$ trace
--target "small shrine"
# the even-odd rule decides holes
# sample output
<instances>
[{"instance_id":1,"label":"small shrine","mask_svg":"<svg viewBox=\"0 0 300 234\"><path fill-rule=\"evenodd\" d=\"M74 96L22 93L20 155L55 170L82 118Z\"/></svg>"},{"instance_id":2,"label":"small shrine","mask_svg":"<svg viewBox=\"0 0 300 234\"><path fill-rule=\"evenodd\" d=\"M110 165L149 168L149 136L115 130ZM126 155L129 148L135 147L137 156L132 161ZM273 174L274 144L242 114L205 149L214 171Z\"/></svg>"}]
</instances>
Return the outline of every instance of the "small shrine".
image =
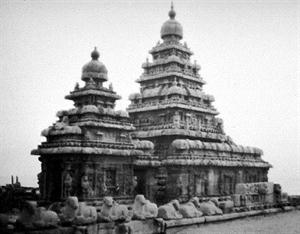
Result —
<instances>
[{"instance_id":1,"label":"small shrine","mask_svg":"<svg viewBox=\"0 0 300 234\"><path fill-rule=\"evenodd\" d=\"M175 18L176 14L172 5L169 15L169 19L162 25L160 33L162 41L157 43L150 51L152 61L147 60L142 66L144 72L137 81L140 85L140 92L130 95L131 103L127 110L136 129L133 134L133 138L152 141L154 145L153 155L159 160L152 167L141 165L134 167L140 189L140 193L157 202L166 202L176 198L184 201L194 196L204 197L209 196L223 196L233 194L237 183L245 183L264 182L268 181L267 174L271 165L261 159L263 152L257 148L238 145L224 132L223 119L216 117L219 113L213 105L214 97L204 92L203 88L205 82L199 73L200 67L196 61L191 62L192 52L186 42L182 43L183 29L181 25Z\"/></svg>"},{"instance_id":2,"label":"small shrine","mask_svg":"<svg viewBox=\"0 0 300 234\"><path fill-rule=\"evenodd\" d=\"M99 53L96 48L91 54L92 60L83 66L81 79L86 84L81 88L77 82L73 91L64 98L74 101L74 108L57 112L58 121L46 129L42 131L42 136L46 137L46 141L39 145L38 148L32 151L32 155L40 155L39 159L41 162L41 173L38 174L38 181L42 200L47 201L58 201L63 200L69 196L76 196L81 200L98 200L107 195L114 196L117 200L121 200L125 202L133 199L134 191L136 183L133 173L134 160L138 161L137 157L145 157L150 154L153 147L153 143L146 141L132 141L130 134L135 128L129 120L127 112L114 110L116 100L121 98L113 89L112 84L105 88L103 85L107 80L107 70L104 64L99 61Z\"/></svg>"}]
</instances>

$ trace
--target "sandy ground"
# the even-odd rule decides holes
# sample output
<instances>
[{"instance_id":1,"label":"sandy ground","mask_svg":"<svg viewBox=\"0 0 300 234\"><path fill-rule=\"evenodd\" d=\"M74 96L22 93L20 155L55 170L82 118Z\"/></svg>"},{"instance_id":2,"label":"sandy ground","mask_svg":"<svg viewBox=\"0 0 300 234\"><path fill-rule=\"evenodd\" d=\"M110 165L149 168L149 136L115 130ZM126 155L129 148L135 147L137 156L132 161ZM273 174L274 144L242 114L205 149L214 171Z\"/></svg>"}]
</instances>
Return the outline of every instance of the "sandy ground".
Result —
<instances>
[{"instance_id":1,"label":"sandy ground","mask_svg":"<svg viewBox=\"0 0 300 234\"><path fill-rule=\"evenodd\" d=\"M197 228L191 228L179 230L173 233L180 234L199 234L203 233L208 234L245 234L270 234L300 234L300 210L296 210L289 212L269 215L265 216L261 216L251 217L243 219L230 221L219 223L201 225Z\"/></svg>"}]
</instances>

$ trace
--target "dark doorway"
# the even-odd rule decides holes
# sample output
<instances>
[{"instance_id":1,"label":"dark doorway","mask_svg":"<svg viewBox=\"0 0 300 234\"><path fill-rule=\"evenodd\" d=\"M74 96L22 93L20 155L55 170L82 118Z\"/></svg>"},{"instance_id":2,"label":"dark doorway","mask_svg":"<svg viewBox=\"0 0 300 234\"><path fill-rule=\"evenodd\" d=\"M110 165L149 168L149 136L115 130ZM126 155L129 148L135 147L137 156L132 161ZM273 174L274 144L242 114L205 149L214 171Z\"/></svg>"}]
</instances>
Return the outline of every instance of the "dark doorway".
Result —
<instances>
[{"instance_id":1,"label":"dark doorway","mask_svg":"<svg viewBox=\"0 0 300 234\"><path fill-rule=\"evenodd\" d=\"M134 192L136 196L137 193L138 194L142 194L146 196L146 174L145 176L146 172L144 170L140 169L135 169L134 172L134 176L136 176L137 180L137 185Z\"/></svg>"}]
</instances>

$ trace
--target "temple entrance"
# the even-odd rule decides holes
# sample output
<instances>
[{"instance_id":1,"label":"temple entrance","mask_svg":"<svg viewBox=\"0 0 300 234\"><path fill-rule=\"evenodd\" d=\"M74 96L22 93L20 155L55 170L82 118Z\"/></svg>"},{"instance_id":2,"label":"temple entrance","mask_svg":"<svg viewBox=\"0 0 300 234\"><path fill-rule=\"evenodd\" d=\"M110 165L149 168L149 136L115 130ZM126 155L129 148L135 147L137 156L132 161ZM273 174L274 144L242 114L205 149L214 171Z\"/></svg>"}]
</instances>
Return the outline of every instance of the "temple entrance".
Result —
<instances>
[{"instance_id":1,"label":"temple entrance","mask_svg":"<svg viewBox=\"0 0 300 234\"><path fill-rule=\"evenodd\" d=\"M136 176L137 180L137 185L134 190L134 195L138 194L142 194L146 196L147 195L146 192L146 179L145 170L139 169L135 169L134 172L134 176Z\"/></svg>"}]
</instances>

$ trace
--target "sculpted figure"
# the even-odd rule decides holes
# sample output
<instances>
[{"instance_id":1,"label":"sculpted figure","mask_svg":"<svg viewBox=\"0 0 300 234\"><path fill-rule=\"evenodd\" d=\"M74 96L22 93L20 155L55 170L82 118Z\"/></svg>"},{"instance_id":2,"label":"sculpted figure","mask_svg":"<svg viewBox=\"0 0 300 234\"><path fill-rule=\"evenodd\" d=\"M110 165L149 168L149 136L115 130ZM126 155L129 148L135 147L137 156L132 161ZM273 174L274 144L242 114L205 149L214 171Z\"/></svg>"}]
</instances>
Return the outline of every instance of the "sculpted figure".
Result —
<instances>
[{"instance_id":1,"label":"sculpted figure","mask_svg":"<svg viewBox=\"0 0 300 234\"><path fill-rule=\"evenodd\" d=\"M65 205L61 210L61 217L60 217L62 222L66 223L73 222L75 219L77 215L79 206L78 198L74 196L71 196L66 199Z\"/></svg>"},{"instance_id":2,"label":"sculpted figure","mask_svg":"<svg viewBox=\"0 0 300 234\"><path fill-rule=\"evenodd\" d=\"M103 198L103 205L102 205L100 213L98 215L98 221L103 222L111 222L112 220L112 212L113 202L113 198L109 196L107 196Z\"/></svg>"},{"instance_id":3,"label":"sculpted figure","mask_svg":"<svg viewBox=\"0 0 300 234\"><path fill-rule=\"evenodd\" d=\"M83 175L81 179L81 185L83 196L86 198L90 197L93 193L91 186L90 188L89 180L87 175Z\"/></svg>"},{"instance_id":4,"label":"sculpted figure","mask_svg":"<svg viewBox=\"0 0 300 234\"><path fill-rule=\"evenodd\" d=\"M78 211L76 215L75 223L78 224L88 224L93 223L97 221L97 212L95 207L86 205L86 203L84 202L80 202L79 205Z\"/></svg>"},{"instance_id":5,"label":"sculpted figure","mask_svg":"<svg viewBox=\"0 0 300 234\"><path fill-rule=\"evenodd\" d=\"M144 205L146 204L146 200L144 196L145 195L138 194L137 196L136 194L135 200L133 206L133 219L143 220L147 217L145 217Z\"/></svg>"},{"instance_id":6,"label":"sculpted figure","mask_svg":"<svg viewBox=\"0 0 300 234\"><path fill-rule=\"evenodd\" d=\"M119 204L115 201L113 201L113 204L111 213L112 219L113 221L122 222L127 222L131 220L131 214L130 216L129 211L126 205L121 205Z\"/></svg>"},{"instance_id":7,"label":"sculpted figure","mask_svg":"<svg viewBox=\"0 0 300 234\"><path fill-rule=\"evenodd\" d=\"M64 223L86 224L92 223L96 221L97 219L97 213L96 208L91 206L87 206L85 202L78 202L78 198L74 196L72 198L72 196L67 198L65 205L62 209L61 212L61 221Z\"/></svg>"},{"instance_id":8,"label":"sculpted figure","mask_svg":"<svg viewBox=\"0 0 300 234\"><path fill-rule=\"evenodd\" d=\"M203 202L199 202L199 198L195 197L190 200L193 202L197 209L201 211L204 214L202 215L209 216L219 214L223 214L222 210L217 207L216 206L214 202L207 200Z\"/></svg>"},{"instance_id":9,"label":"sculpted figure","mask_svg":"<svg viewBox=\"0 0 300 234\"><path fill-rule=\"evenodd\" d=\"M278 204L279 203L281 202L282 192L281 185L279 184L274 184L274 202Z\"/></svg>"},{"instance_id":10,"label":"sculpted figure","mask_svg":"<svg viewBox=\"0 0 300 234\"><path fill-rule=\"evenodd\" d=\"M64 197L69 197L70 195L70 194L72 187L72 182L73 180L69 172L68 171L66 175L65 176L63 184L64 182Z\"/></svg>"},{"instance_id":11,"label":"sculpted figure","mask_svg":"<svg viewBox=\"0 0 300 234\"><path fill-rule=\"evenodd\" d=\"M204 214L202 212L198 210L192 201L189 202L185 204L179 204L178 200L175 200L174 203L176 207L179 212L183 217L184 218L191 218L200 217Z\"/></svg>"},{"instance_id":12,"label":"sculpted figure","mask_svg":"<svg viewBox=\"0 0 300 234\"><path fill-rule=\"evenodd\" d=\"M35 219L36 219L33 224L38 227L56 227L60 221L60 220L56 212L50 210L46 210L46 208L42 207L40 207L36 209Z\"/></svg>"},{"instance_id":13,"label":"sculpted figure","mask_svg":"<svg viewBox=\"0 0 300 234\"><path fill-rule=\"evenodd\" d=\"M47 210L43 207L36 208L36 204L35 204L31 202L25 201L22 206L21 212L20 215L17 220L17 225L18 225L26 229L30 229L36 227L48 227L57 226L57 225L60 221L57 214L53 211Z\"/></svg>"},{"instance_id":14,"label":"sculpted figure","mask_svg":"<svg viewBox=\"0 0 300 234\"><path fill-rule=\"evenodd\" d=\"M16 222L17 226L22 227L20 228L30 229L34 227L33 224L34 223L36 219L35 215L36 207L34 204L27 201L24 201L22 205L20 214Z\"/></svg>"},{"instance_id":15,"label":"sculpted figure","mask_svg":"<svg viewBox=\"0 0 300 234\"><path fill-rule=\"evenodd\" d=\"M233 200L229 197L223 199L219 202L219 206L216 207L219 207L223 212L224 213L228 213L232 212L234 205L234 204Z\"/></svg>"},{"instance_id":16,"label":"sculpted figure","mask_svg":"<svg viewBox=\"0 0 300 234\"><path fill-rule=\"evenodd\" d=\"M135 194L136 188L138 184L137 176L133 176L131 190L131 194Z\"/></svg>"},{"instance_id":17,"label":"sculpted figure","mask_svg":"<svg viewBox=\"0 0 300 234\"><path fill-rule=\"evenodd\" d=\"M168 203L159 207L158 210L158 216L156 217L166 220L180 219L184 217L175 209L175 207L172 200L171 202Z\"/></svg>"},{"instance_id":18,"label":"sculpted figure","mask_svg":"<svg viewBox=\"0 0 300 234\"><path fill-rule=\"evenodd\" d=\"M146 202L144 206L144 210L145 218L153 218L157 217L158 213L158 209L156 204L154 203L152 203L148 200L146 200Z\"/></svg>"}]
</instances>

